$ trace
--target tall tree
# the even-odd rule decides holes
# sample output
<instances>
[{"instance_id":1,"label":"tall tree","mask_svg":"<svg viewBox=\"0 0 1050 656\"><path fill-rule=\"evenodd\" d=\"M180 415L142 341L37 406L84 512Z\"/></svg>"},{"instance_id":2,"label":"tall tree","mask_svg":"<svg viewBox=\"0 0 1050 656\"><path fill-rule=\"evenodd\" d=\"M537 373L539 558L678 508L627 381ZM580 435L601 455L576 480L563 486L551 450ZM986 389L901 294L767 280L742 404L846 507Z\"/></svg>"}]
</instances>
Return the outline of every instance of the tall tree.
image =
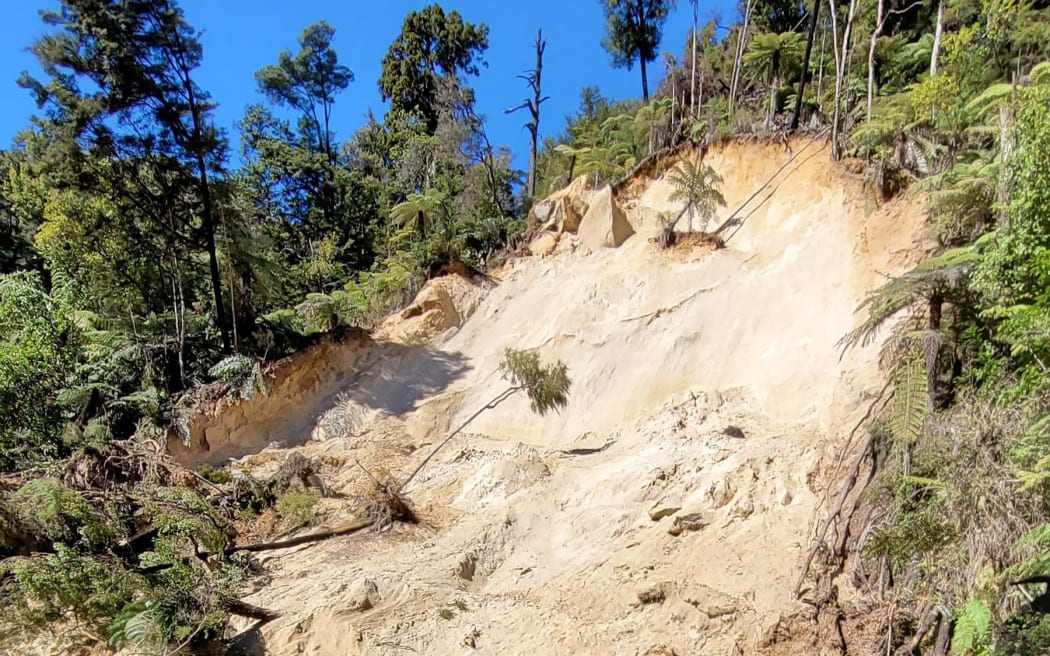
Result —
<instances>
[{"instance_id":1,"label":"tall tree","mask_svg":"<svg viewBox=\"0 0 1050 656\"><path fill-rule=\"evenodd\" d=\"M795 106L792 116L790 127L792 131L797 130L799 126L801 112L806 82L809 73L812 50L818 19L821 0L814 0L812 9L809 15L806 46L803 64L799 76L798 87Z\"/></svg>"},{"instance_id":2,"label":"tall tree","mask_svg":"<svg viewBox=\"0 0 1050 656\"><path fill-rule=\"evenodd\" d=\"M527 98L521 105L507 110L506 113L510 113L527 108L532 119L525 124L530 134L530 152L528 182L528 192L531 199L536 197L536 169L540 113L540 105L549 98L542 96L542 74L543 56L547 43L542 37L542 30L538 30L535 41L536 61L535 68L518 77L524 79L533 93L532 98Z\"/></svg>"},{"instance_id":3,"label":"tall tree","mask_svg":"<svg viewBox=\"0 0 1050 656\"><path fill-rule=\"evenodd\" d=\"M423 120L431 133L436 128L438 112L436 104L441 78L456 80L459 75L477 75L488 45L488 26L483 23L476 24L465 22L457 10L446 13L440 5L432 4L419 11L412 11L405 17L401 32L382 60L382 73L378 83L382 99L391 101L391 109L414 115Z\"/></svg>"},{"instance_id":4,"label":"tall tree","mask_svg":"<svg viewBox=\"0 0 1050 656\"><path fill-rule=\"evenodd\" d=\"M308 26L299 37L300 51L293 56L289 51L282 51L279 55L277 64L265 67L256 73L256 79L260 90L272 103L300 111L299 128L301 137L312 136L316 141L316 151L325 155L330 163L334 164L336 159L330 122L336 96L347 88L354 79L352 71L338 62L338 57L331 44L336 31L327 23L322 21Z\"/></svg>"},{"instance_id":5,"label":"tall tree","mask_svg":"<svg viewBox=\"0 0 1050 656\"><path fill-rule=\"evenodd\" d=\"M836 71L834 102L831 136L832 142L832 157L838 159L841 154L840 130L843 88L846 81L847 67L849 57L852 29L858 6L858 0L850 0L848 6L842 33L839 32L838 14L835 0L828 0L832 23L833 50L835 57L835 73Z\"/></svg>"},{"instance_id":6,"label":"tall tree","mask_svg":"<svg viewBox=\"0 0 1050 656\"><path fill-rule=\"evenodd\" d=\"M343 266L361 270L371 264L371 246L368 236L369 224L376 214L375 203L364 190L359 176L353 174L336 147L331 122L337 96L354 80L350 69L340 64L332 43L336 31L324 21L308 26L299 37L299 52L280 52L277 63L260 69L256 74L259 90L273 105L294 112L293 123L260 106L250 106L242 123L247 178L257 204L273 222L275 241L282 242L288 263L316 272L325 258L334 257L334 266L320 267L331 275L310 275L311 285L317 292L345 281Z\"/></svg>"},{"instance_id":7,"label":"tall tree","mask_svg":"<svg viewBox=\"0 0 1050 656\"><path fill-rule=\"evenodd\" d=\"M69 155L94 158L99 165L83 167L109 182L105 186L85 176L71 176L90 187L85 191L109 193L113 201L125 205L157 208L159 222L169 222L173 234L200 243L207 252L215 321L226 352L233 347L225 311L216 237L219 222L211 188L212 178L222 175L226 151L224 138L214 126L211 115L214 106L192 77L203 56L197 33L185 20L181 9L171 0L131 0L101 3L96 0L63 0L61 11L42 11L44 22L60 31L42 37L31 47L49 78L46 84L24 74L19 83L34 91L39 105L45 107L54 133L65 138Z\"/></svg>"},{"instance_id":8,"label":"tall tree","mask_svg":"<svg viewBox=\"0 0 1050 656\"><path fill-rule=\"evenodd\" d=\"M611 56L614 66L631 70L636 60L640 65L643 98L647 102L649 97L646 63L655 60L662 33L662 27L670 12L676 5L676 0L599 0L604 10L606 22L606 33L601 44Z\"/></svg>"}]
</instances>

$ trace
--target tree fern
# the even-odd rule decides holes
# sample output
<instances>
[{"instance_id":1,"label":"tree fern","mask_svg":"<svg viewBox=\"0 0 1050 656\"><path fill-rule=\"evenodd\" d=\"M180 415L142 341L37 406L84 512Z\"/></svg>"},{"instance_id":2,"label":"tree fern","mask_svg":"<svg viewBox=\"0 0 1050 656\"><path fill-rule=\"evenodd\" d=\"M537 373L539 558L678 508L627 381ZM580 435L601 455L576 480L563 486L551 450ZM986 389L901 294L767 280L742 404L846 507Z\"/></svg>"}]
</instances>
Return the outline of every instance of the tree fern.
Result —
<instances>
[{"instance_id":1,"label":"tree fern","mask_svg":"<svg viewBox=\"0 0 1050 656\"><path fill-rule=\"evenodd\" d=\"M981 656L990 653L987 643L990 633L992 615L988 606L976 597L972 597L957 615L952 635L951 648L952 656Z\"/></svg>"},{"instance_id":2,"label":"tree fern","mask_svg":"<svg viewBox=\"0 0 1050 656\"><path fill-rule=\"evenodd\" d=\"M174 622L170 614L159 604L153 601L136 601L128 604L118 613L109 626L110 644L118 649L130 649L143 654L163 654L173 634Z\"/></svg>"},{"instance_id":3,"label":"tree fern","mask_svg":"<svg viewBox=\"0 0 1050 656\"><path fill-rule=\"evenodd\" d=\"M265 385L259 361L249 357L235 354L227 357L216 364L209 370L209 374L213 377L221 380L227 384L234 399L240 400L252 398L259 391L265 391Z\"/></svg>"},{"instance_id":4,"label":"tree fern","mask_svg":"<svg viewBox=\"0 0 1050 656\"><path fill-rule=\"evenodd\" d=\"M680 162L668 173L668 180L675 187L670 200L685 203L683 214L688 214L691 220L694 212L698 213L702 221L706 221L718 208L726 205L725 199L718 188L723 179L708 165L702 162L687 159ZM668 226L673 229L678 219Z\"/></svg>"},{"instance_id":5,"label":"tree fern","mask_svg":"<svg viewBox=\"0 0 1050 656\"><path fill-rule=\"evenodd\" d=\"M911 359L899 368L896 376L892 411L890 421L890 429L893 439L903 448L903 472L905 476L910 476L910 455L912 446L917 442L921 434L925 420L929 413L927 390L927 380L924 363L917 359Z\"/></svg>"},{"instance_id":6,"label":"tree fern","mask_svg":"<svg viewBox=\"0 0 1050 656\"><path fill-rule=\"evenodd\" d=\"M966 283L972 269L981 260L980 249L975 245L948 250L937 256L925 260L910 271L899 276L890 278L888 282L868 295L858 308L858 312L866 312L867 316L864 322L840 341L841 346L848 348L858 343L866 345L872 342L882 325L900 311L928 298L935 294L943 296L947 300L961 302L966 300L967 288Z\"/></svg>"}]
</instances>

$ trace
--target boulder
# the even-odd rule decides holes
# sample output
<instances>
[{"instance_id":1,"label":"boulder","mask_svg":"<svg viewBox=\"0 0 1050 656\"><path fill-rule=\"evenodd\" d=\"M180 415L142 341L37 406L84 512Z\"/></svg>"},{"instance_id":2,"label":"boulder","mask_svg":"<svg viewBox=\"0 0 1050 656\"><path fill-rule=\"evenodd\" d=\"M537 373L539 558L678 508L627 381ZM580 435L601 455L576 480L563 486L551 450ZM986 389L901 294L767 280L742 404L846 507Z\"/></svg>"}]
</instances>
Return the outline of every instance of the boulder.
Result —
<instances>
[{"instance_id":1,"label":"boulder","mask_svg":"<svg viewBox=\"0 0 1050 656\"><path fill-rule=\"evenodd\" d=\"M553 209L553 203L545 200L535 203L530 210L529 215L530 224L535 225L540 225L545 224L550 220Z\"/></svg>"},{"instance_id":2,"label":"boulder","mask_svg":"<svg viewBox=\"0 0 1050 656\"><path fill-rule=\"evenodd\" d=\"M375 582L367 578L362 577L354 581L350 586L347 595L348 609L352 611L364 611L372 608L378 599L378 588Z\"/></svg>"},{"instance_id":3,"label":"boulder","mask_svg":"<svg viewBox=\"0 0 1050 656\"><path fill-rule=\"evenodd\" d=\"M559 199L554 206L551 218L551 222L558 232L576 232L579 228L583 215L588 208L579 196L573 195L568 195Z\"/></svg>"},{"instance_id":4,"label":"boulder","mask_svg":"<svg viewBox=\"0 0 1050 656\"><path fill-rule=\"evenodd\" d=\"M604 247L612 248L618 247L635 232L629 222L624 211L619 205L616 200L611 186L607 186L595 193L581 222L578 231L580 243L591 252Z\"/></svg>"},{"instance_id":5,"label":"boulder","mask_svg":"<svg viewBox=\"0 0 1050 656\"><path fill-rule=\"evenodd\" d=\"M541 226L544 231L550 231L559 234L566 232L576 232L584 215L588 208L587 176L580 176L567 186L553 193L533 206L529 214L530 224Z\"/></svg>"},{"instance_id":6,"label":"boulder","mask_svg":"<svg viewBox=\"0 0 1050 656\"><path fill-rule=\"evenodd\" d=\"M555 249L558 243L558 236L556 233L545 231L530 242L528 249L531 255L536 256L543 256L552 253Z\"/></svg>"}]
</instances>

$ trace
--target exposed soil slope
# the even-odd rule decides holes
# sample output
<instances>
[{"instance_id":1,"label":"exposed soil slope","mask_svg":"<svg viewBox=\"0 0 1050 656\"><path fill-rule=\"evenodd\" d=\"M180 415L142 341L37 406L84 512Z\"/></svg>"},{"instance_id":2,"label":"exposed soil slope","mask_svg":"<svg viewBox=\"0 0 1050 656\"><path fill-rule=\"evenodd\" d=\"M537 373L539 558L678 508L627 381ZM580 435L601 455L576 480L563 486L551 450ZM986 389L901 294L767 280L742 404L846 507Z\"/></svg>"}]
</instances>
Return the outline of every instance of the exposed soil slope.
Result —
<instances>
[{"instance_id":1,"label":"exposed soil slope","mask_svg":"<svg viewBox=\"0 0 1050 656\"><path fill-rule=\"evenodd\" d=\"M620 200L634 232L619 248L584 249L573 232L546 236L548 255L515 259L484 285L456 278L432 283L415 308L389 320L369 344L350 343L325 356L347 368L297 391L294 383L270 390L288 434L255 424L247 412L222 451L183 454L194 462L263 447L270 441L305 444L296 448L331 463L326 481L347 498L323 500L327 524L348 521L367 478L353 462L406 475L447 432L504 388L496 368L505 347L533 347L568 364L573 380L570 403L562 413L537 417L524 398L513 398L480 417L424 470L407 491L424 523L265 554L271 580L247 600L285 614L242 641L251 651L273 654L690 654L819 653L805 607L792 593L838 449L880 382L876 344L841 355L835 344L858 321L853 312L866 292L915 261L923 250L921 201L905 197L875 209L858 180L830 162L826 148L813 144L741 213L747 218L723 250L688 244L662 251L653 241L660 230L659 212L678 212L667 181L628 185L636 197ZM712 148L705 158L724 177L725 216L766 183L793 153L783 146L744 143ZM283 458L288 447L268 447L237 467L267 468Z\"/></svg>"}]
</instances>

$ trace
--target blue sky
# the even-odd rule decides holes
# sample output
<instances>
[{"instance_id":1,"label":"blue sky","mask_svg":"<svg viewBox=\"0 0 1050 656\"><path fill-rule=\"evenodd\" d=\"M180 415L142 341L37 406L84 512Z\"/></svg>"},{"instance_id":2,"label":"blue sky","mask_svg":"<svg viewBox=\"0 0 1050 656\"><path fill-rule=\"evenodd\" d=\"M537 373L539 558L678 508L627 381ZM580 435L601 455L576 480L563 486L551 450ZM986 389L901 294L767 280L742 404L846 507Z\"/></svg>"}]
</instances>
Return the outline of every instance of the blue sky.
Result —
<instances>
[{"instance_id":1,"label":"blue sky","mask_svg":"<svg viewBox=\"0 0 1050 656\"><path fill-rule=\"evenodd\" d=\"M232 147L236 150L239 138L234 126L248 104L259 101L254 79L255 70L275 62L280 49L297 50L297 35L309 24L323 18L336 28L335 47L342 63L350 67L357 79L337 101L334 126L341 141L362 124L369 106L380 117L386 112L376 86L383 55L400 30L404 15L429 3L425 0L180 0L189 22L203 32L204 60L197 81L218 101L217 122L229 132ZM456 9L470 22L484 22L490 26L490 47L486 54L488 65L472 83L477 93L479 111L487 116L492 143L512 147L517 167L526 166L528 137L522 126L525 114L503 115L503 109L519 104L526 94L523 82L514 76L534 66L533 40L539 27L548 41L543 72L544 94L550 96L541 116L541 134L555 134L564 128L564 116L576 110L580 88L597 83L605 95L614 98L640 97L639 70L613 69L600 43L604 25L599 0L448 0L440 3L447 10ZM17 0L6 3L0 25L0 147L8 148L15 134L26 126L35 106L31 97L14 82L22 71L38 72L34 57L25 49L44 29L38 10L58 7L56 0ZM665 27L662 47L680 57L691 21L690 2L681 0ZM706 0L701 3L701 21L715 14L722 25L732 22L736 13L734 0ZM662 79L663 67L658 61L649 66L650 89Z\"/></svg>"}]
</instances>

